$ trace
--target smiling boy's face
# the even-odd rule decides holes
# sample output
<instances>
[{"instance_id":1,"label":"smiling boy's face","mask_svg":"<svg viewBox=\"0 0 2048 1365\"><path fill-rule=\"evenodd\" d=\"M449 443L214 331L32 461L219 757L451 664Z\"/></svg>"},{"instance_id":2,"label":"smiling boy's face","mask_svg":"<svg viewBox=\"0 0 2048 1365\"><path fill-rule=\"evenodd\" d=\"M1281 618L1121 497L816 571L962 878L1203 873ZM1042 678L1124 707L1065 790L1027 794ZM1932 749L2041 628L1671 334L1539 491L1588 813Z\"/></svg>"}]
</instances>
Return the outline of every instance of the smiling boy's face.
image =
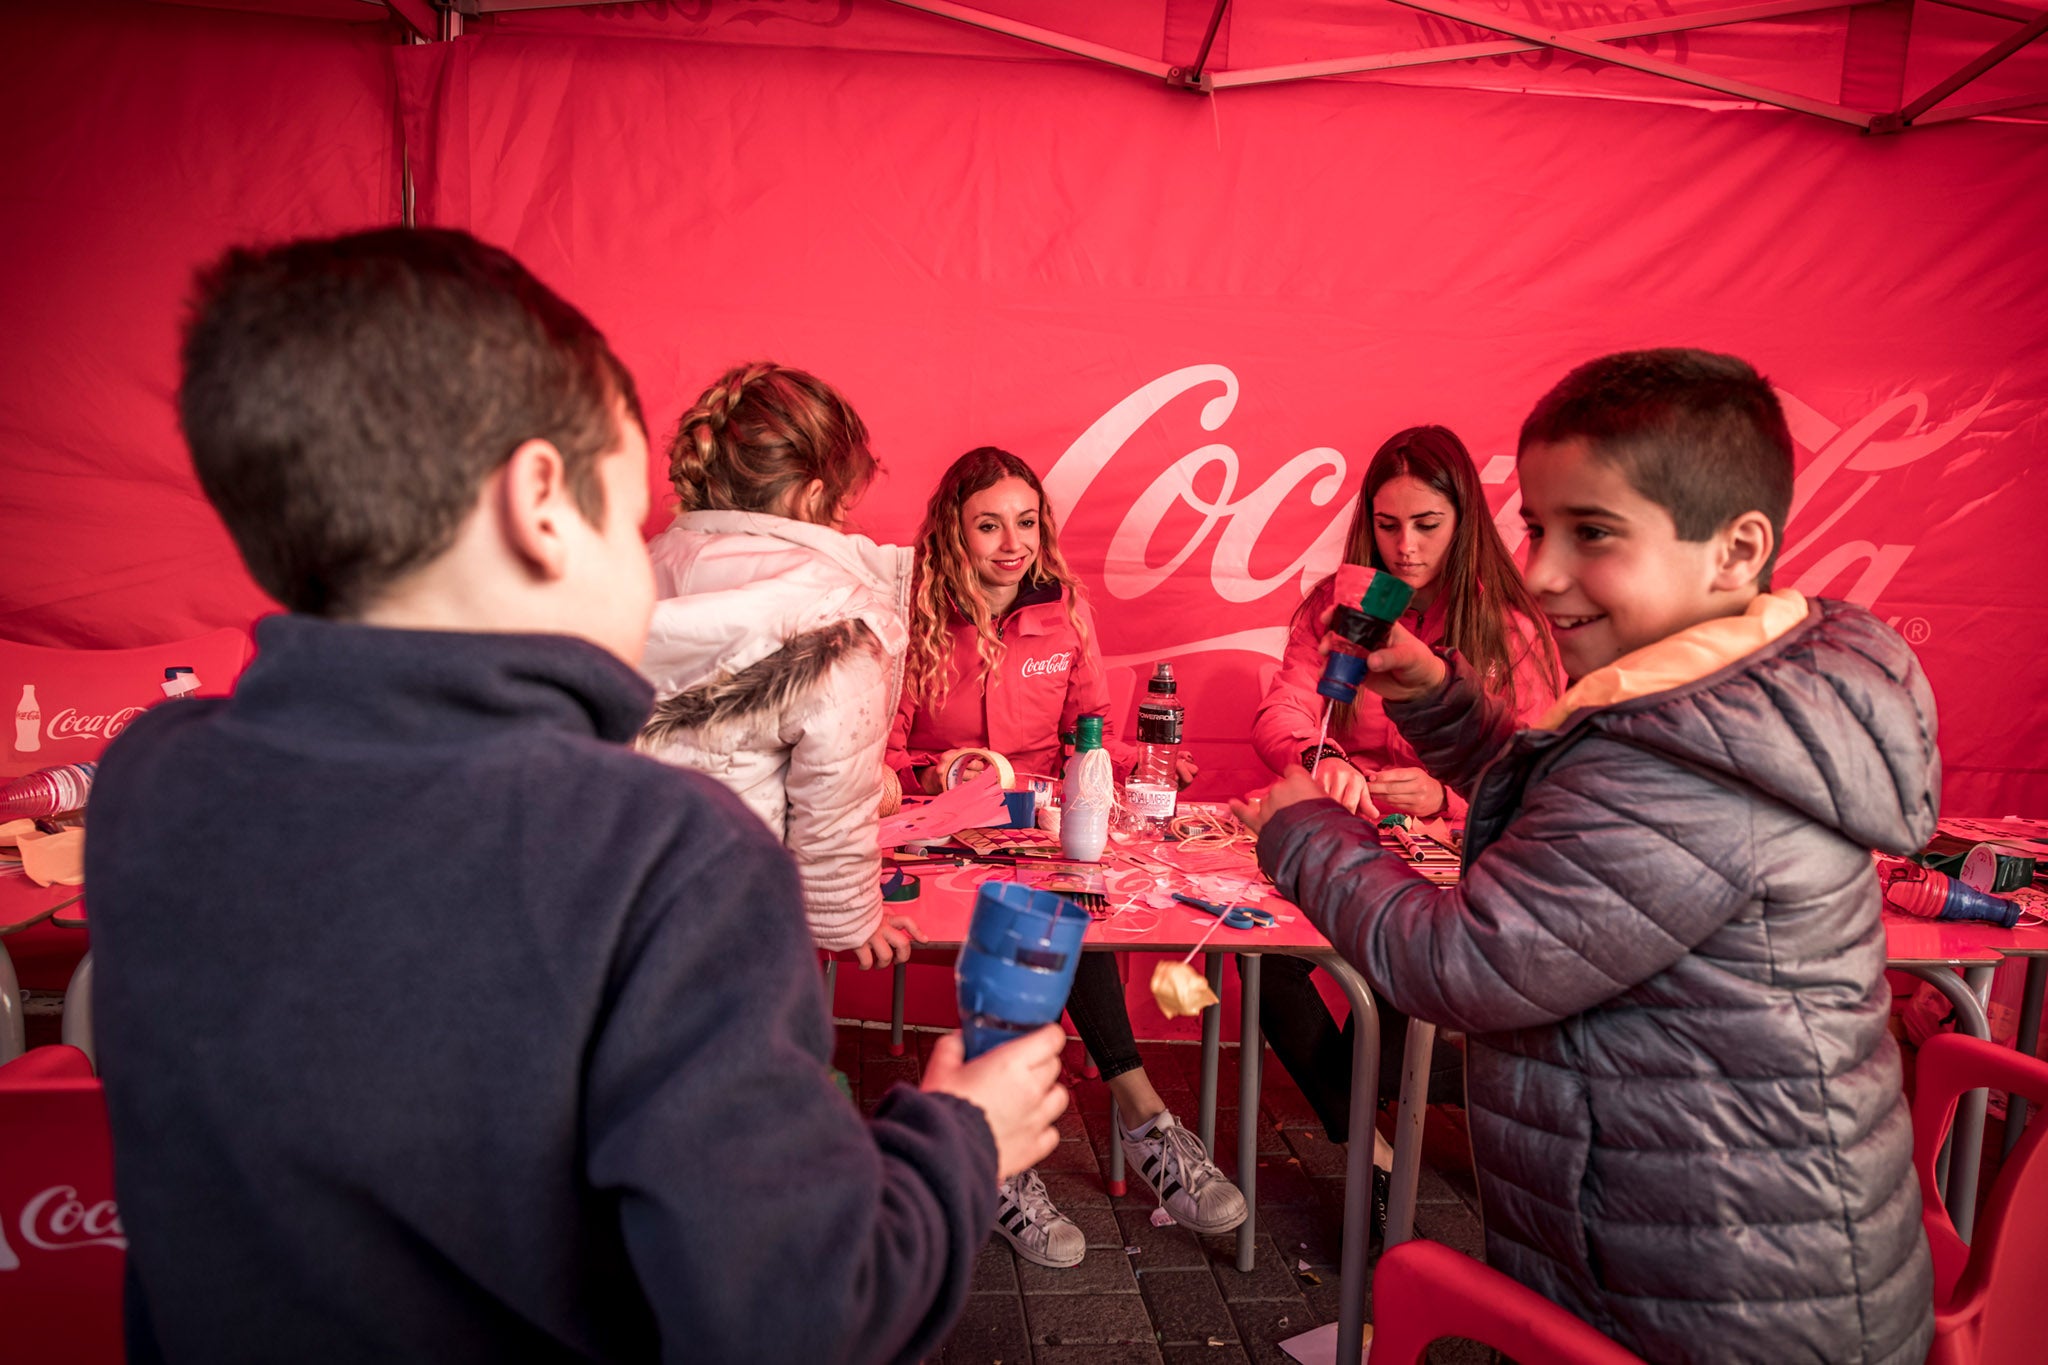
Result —
<instances>
[{"instance_id":1,"label":"smiling boy's face","mask_svg":"<svg viewBox=\"0 0 2048 1365\"><path fill-rule=\"evenodd\" d=\"M1620 465L1595 457L1581 439L1535 444L1518 457L1523 514L1529 533L1524 579L1548 617L1567 676L1573 682L1639 648L1699 622L1741 612L1757 592L1753 573L1744 585L1729 574L1726 533L1695 542L1680 540L1671 513L1634 489Z\"/></svg>"}]
</instances>

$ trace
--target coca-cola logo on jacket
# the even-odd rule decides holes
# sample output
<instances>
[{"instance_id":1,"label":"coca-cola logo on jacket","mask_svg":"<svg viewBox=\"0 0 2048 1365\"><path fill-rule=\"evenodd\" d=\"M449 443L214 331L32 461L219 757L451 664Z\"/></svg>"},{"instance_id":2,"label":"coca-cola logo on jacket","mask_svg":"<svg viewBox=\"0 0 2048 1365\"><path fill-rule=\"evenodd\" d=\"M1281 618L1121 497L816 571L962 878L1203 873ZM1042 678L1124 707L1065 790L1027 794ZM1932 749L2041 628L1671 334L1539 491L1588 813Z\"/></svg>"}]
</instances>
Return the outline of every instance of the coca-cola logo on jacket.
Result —
<instances>
[{"instance_id":1,"label":"coca-cola logo on jacket","mask_svg":"<svg viewBox=\"0 0 2048 1365\"><path fill-rule=\"evenodd\" d=\"M73 1185L54 1185L33 1196L23 1206L15 1226L22 1245L44 1251L57 1252L96 1246L125 1250L127 1241L116 1203L112 1198L86 1202ZM0 1225L0 1270L19 1269L19 1255L8 1242L5 1225Z\"/></svg>"},{"instance_id":2,"label":"coca-cola logo on jacket","mask_svg":"<svg viewBox=\"0 0 2048 1365\"><path fill-rule=\"evenodd\" d=\"M1028 658L1021 664L1021 675L1027 677L1063 674L1069 670L1072 660L1072 651L1053 654L1044 658Z\"/></svg>"}]
</instances>

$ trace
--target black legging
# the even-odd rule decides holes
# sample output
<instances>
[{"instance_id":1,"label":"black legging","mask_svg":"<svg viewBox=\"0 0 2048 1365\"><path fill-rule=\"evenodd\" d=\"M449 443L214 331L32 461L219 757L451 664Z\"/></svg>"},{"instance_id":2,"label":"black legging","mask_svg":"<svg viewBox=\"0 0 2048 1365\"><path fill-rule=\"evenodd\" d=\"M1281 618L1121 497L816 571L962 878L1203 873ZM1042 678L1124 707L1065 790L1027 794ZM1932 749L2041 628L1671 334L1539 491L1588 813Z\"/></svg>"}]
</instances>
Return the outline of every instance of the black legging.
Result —
<instances>
[{"instance_id":1,"label":"black legging","mask_svg":"<svg viewBox=\"0 0 2048 1365\"><path fill-rule=\"evenodd\" d=\"M1262 956L1260 1024L1269 1045L1303 1092L1333 1143L1348 1140L1353 1027L1348 1019L1341 1031L1310 978L1314 964L1306 958L1270 954ZM1374 989L1380 1027L1379 1102L1387 1105L1397 1101L1408 1019ZM1433 1053L1427 1100L1432 1103L1462 1103L1462 1056L1454 1045L1439 1037Z\"/></svg>"},{"instance_id":2,"label":"black legging","mask_svg":"<svg viewBox=\"0 0 2048 1365\"><path fill-rule=\"evenodd\" d=\"M1107 952L1085 952L1078 965L1066 1008L1080 1037L1105 1081L1140 1068L1143 1064L1136 1045L1126 1003L1123 983L1116 968L1115 954Z\"/></svg>"}]
</instances>

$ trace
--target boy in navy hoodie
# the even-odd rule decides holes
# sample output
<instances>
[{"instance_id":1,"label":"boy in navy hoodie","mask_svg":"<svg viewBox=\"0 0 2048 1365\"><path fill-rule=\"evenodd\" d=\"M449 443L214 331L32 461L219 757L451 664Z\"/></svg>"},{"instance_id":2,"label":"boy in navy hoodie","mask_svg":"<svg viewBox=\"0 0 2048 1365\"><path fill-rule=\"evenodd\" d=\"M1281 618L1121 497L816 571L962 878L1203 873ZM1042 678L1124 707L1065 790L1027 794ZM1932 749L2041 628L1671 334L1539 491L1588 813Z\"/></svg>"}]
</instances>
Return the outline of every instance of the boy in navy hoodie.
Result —
<instances>
[{"instance_id":1,"label":"boy in navy hoodie","mask_svg":"<svg viewBox=\"0 0 2048 1365\"><path fill-rule=\"evenodd\" d=\"M1932 1336L1932 1281L1884 976L1884 940L1871 848L1910 853L1932 835L1940 775L1932 694L1906 642L1863 608L1770 588L1793 486L1792 444L1776 394L1744 361L1697 350L1610 355L1577 368L1540 401L1523 427L1518 454L1530 588L1548 614L1572 688L1536 726L1519 732L1463 658L1434 654L1403 630L1369 661L1372 685L1428 770L1471 798L1460 885L1439 889L1422 880L1295 767L1247 817L1260 830L1259 861L1346 957L1403 1011L1468 1034L1468 1111L1491 1264L1559 1302L1650 1361L1920 1362Z\"/></svg>"},{"instance_id":2,"label":"boy in navy hoodie","mask_svg":"<svg viewBox=\"0 0 2048 1365\"><path fill-rule=\"evenodd\" d=\"M997 1180L1046 1156L1056 1140L1058 1030L1053 1027L964 1065L956 1037L936 1046L922 1092L897 1088L865 1122L829 1080L830 1028L789 857L723 787L630 751L653 698L635 670L654 596L640 529L649 502L644 424L631 378L594 327L504 253L457 232L388 230L229 254L203 276L184 344L180 415L199 478L258 582L291 610L258 625L259 655L230 700L165 706L135 723L107 753L91 808L96 1000L129 1266L129 1351L139 1360L916 1360L944 1341L993 1218Z\"/></svg>"}]
</instances>

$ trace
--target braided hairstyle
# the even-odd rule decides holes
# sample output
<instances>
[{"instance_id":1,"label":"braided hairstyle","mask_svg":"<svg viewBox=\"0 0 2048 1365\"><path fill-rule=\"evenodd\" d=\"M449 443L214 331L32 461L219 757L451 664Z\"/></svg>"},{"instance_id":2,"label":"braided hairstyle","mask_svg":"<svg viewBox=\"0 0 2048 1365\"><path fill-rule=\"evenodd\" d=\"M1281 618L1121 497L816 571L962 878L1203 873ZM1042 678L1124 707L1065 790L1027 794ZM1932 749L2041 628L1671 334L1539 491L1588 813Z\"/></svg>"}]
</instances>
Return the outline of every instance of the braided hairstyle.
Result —
<instances>
[{"instance_id":1,"label":"braided hairstyle","mask_svg":"<svg viewBox=\"0 0 2048 1365\"><path fill-rule=\"evenodd\" d=\"M792 489L800 495L788 516L834 526L876 474L880 463L869 449L867 427L843 397L807 372L769 362L756 362L731 369L710 385L680 420L669 446L670 477L684 511L732 510L784 514ZM813 506L800 493L815 479L823 483L823 494Z\"/></svg>"},{"instance_id":2,"label":"braided hairstyle","mask_svg":"<svg viewBox=\"0 0 2048 1365\"><path fill-rule=\"evenodd\" d=\"M1021 588L1036 588L1055 582L1065 589L1067 619L1085 644L1086 632L1076 610L1085 590L1059 551L1056 523L1039 477L1023 459L996 447L980 447L962 456L947 469L929 502L918 540L918 574L913 596L911 640L905 665L905 690L923 705L942 706L953 685L951 630L955 612L974 624L984 678L1001 658L1003 646L990 605L970 562L962 525L964 505L970 497L1008 478L1019 478L1033 489L1039 500L1039 551Z\"/></svg>"}]
</instances>

